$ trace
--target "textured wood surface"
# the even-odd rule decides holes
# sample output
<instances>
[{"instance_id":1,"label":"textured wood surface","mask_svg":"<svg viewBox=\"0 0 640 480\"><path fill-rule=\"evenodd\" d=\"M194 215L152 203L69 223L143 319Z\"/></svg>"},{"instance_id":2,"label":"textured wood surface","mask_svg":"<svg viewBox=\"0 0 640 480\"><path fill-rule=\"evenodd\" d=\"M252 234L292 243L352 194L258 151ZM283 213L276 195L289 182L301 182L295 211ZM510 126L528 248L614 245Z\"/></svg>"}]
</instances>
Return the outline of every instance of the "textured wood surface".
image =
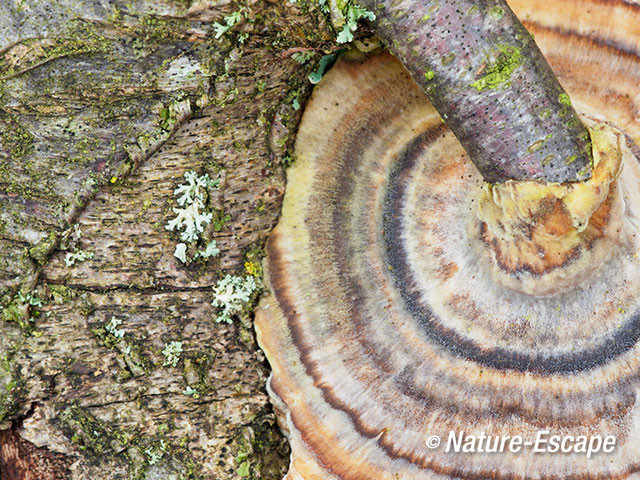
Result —
<instances>
[{"instance_id":1,"label":"textured wood surface","mask_svg":"<svg viewBox=\"0 0 640 480\"><path fill-rule=\"evenodd\" d=\"M283 166L299 115L292 103L296 97L302 105L311 86L306 77L325 49L335 48L332 37L316 7L286 2L144 1L30 1L0 2L0 296L2 300L0 398L0 479L217 478L281 478L288 462L288 446L277 429L264 387L268 369L254 341L250 314L230 325L215 323L218 310L211 306L212 286L227 273L244 273L246 261L259 262L263 241L277 219L284 190ZM178 236L164 229L175 203L173 191L189 169L221 178L221 186L210 196L207 208L230 215L227 223L205 231L205 240L215 239L222 252L218 257L184 266L173 255ZM182 341L183 351L176 366L164 366L163 348L172 341ZM242 20L217 40L212 25L239 11ZM290 49L318 49L315 60L303 66L290 58ZM114 316L122 321L123 339L119 342L105 334L104 326ZM78 247L94 257L67 267L63 257ZM44 306L27 309L16 294L18 290L41 298Z\"/></svg>"},{"instance_id":2,"label":"textured wood surface","mask_svg":"<svg viewBox=\"0 0 640 480\"><path fill-rule=\"evenodd\" d=\"M388 54L344 57L315 90L301 122L296 145L298 160L289 171L282 216L267 245L266 276L272 293L262 298L256 320L258 339L273 369L269 388L281 422L289 434L293 454L288 479L612 479L638 478L640 434L638 423L640 300L640 163L640 4L633 2L522 2L510 3L534 36L582 115L620 129L625 161L609 201L623 203L605 215L608 229L604 260L577 281L540 296L520 293L495 280L487 266L476 207L482 191L482 179L454 137L398 62ZM616 451L587 459L584 454L536 454L530 450L515 454L455 454L425 447L429 434L446 439L450 431L492 435L521 435L531 440L541 428L563 435L616 435ZM512 271L513 278L534 278L537 272ZM575 260L589 262L588 253Z\"/></svg>"}]
</instances>

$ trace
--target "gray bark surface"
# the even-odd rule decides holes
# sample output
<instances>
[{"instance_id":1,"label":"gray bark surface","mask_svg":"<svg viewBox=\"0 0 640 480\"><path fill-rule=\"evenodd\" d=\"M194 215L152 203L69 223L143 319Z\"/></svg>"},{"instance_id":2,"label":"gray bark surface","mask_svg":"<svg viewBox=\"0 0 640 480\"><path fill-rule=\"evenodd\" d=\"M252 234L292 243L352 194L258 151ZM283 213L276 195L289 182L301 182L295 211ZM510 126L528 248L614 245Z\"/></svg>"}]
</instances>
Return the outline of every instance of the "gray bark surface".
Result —
<instances>
[{"instance_id":1,"label":"gray bark surface","mask_svg":"<svg viewBox=\"0 0 640 480\"><path fill-rule=\"evenodd\" d=\"M292 51L316 51L315 60L335 47L330 31L312 2L294 5L287 1L71 0L56 1L11 0L0 3L0 356L0 477L4 479L237 478L281 478L288 464L288 446L277 428L264 388L268 367L254 341L251 312L248 308L232 325L215 323L218 310L211 306L212 286L227 273L244 275L246 261L259 266L264 239L277 220L284 188L284 171L302 104L311 87L306 77L314 62L302 65L290 59ZM179 236L165 229L176 205L173 191L189 170L221 178L221 187L210 191L207 206L219 221L204 232L201 245L214 238L222 252L215 258L183 265L172 255ZM182 342L183 351L175 367L165 364L163 350L170 342ZM213 22L224 24L231 13L238 12L242 18L216 40ZM68 267L64 260L67 252L88 251L93 257ZM105 327L112 317L121 320L122 338L111 336Z\"/></svg>"}]
</instances>

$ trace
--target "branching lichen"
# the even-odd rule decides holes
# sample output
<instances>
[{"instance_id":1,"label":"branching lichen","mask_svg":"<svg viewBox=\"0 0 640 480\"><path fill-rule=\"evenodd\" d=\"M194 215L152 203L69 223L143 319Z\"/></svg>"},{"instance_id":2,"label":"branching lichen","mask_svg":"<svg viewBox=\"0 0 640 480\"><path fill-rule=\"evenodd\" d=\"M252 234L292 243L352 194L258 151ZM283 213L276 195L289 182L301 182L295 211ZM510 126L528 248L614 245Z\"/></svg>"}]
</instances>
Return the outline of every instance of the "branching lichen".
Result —
<instances>
[{"instance_id":1,"label":"branching lichen","mask_svg":"<svg viewBox=\"0 0 640 480\"><path fill-rule=\"evenodd\" d=\"M205 249L197 252L195 256L198 257L205 258L216 257L220 253L220 249L219 249L215 240L208 243Z\"/></svg>"},{"instance_id":2,"label":"branching lichen","mask_svg":"<svg viewBox=\"0 0 640 480\"><path fill-rule=\"evenodd\" d=\"M94 252L89 252L82 250L77 250L74 252L69 252L65 255L64 259L66 266L73 266L77 262L82 262L86 260L94 257Z\"/></svg>"},{"instance_id":3,"label":"branching lichen","mask_svg":"<svg viewBox=\"0 0 640 480\"><path fill-rule=\"evenodd\" d=\"M375 20L376 17L374 13L368 10L361 8L356 4L351 2L347 2L342 9L342 13L344 16L344 24L337 37L338 43L347 43L353 41L353 34L357 29L359 19L366 19L371 21Z\"/></svg>"},{"instance_id":4,"label":"branching lichen","mask_svg":"<svg viewBox=\"0 0 640 480\"><path fill-rule=\"evenodd\" d=\"M180 238L185 242L192 242L197 241L204 229L212 220L213 214L209 212L204 212L205 204L207 197L207 188L213 188L219 186L219 180L212 180L207 173L200 177L194 171L190 171L183 174L187 183L181 185L174 190L174 195L180 195L177 201L181 208L173 208L173 212L178 215L165 226L168 231L182 230Z\"/></svg>"},{"instance_id":5,"label":"branching lichen","mask_svg":"<svg viewBox=\"0 0 640 480\"><path fill-rule=\"evenodd\" d=\"M166 344L164 349L162 350L162 354L165 358L162 366L169 366L176 367L180 359L180 356L183 350L182 342L177 341L173 341L167 344Z\"/></svg>"},{"instance_id":6,"label":"branching lichen","mask_svg":"<svg viewBox=\"0 0 640 480\"><path fill-rule=\"evenodd\" d=\"M116 318L112 315L110 322L105 325L105 330L116 338L121 339L123 338L125 333L124 329L118 329L117 327L122 324L122 320Z\"/></svg>"},{"instance_id":7,"label":"branching lichen","mask_svg":"<svg viewBox=\"0 0 640 480\"><path fill-rule=\"evenodd\" d=\"M232 323L232 316L240 312L246 305L249 301L253 293L258 290L258 284L253 276L248 276L244 277L227 275L221 280L220 280L214 288L214 298L211 305L222 309L216 318L216 322L221 322Z\"/></svg>"}]
</instances>

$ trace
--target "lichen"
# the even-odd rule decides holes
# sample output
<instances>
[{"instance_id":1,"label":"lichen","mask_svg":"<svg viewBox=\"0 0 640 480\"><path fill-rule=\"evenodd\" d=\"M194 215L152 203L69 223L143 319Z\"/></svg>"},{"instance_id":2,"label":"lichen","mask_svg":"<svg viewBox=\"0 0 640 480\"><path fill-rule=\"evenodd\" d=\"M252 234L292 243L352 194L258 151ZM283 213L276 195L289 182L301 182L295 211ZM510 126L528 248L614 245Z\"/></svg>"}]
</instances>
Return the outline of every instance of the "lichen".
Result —
<instances>
[{"instance_id":1,"label":"lichen","mask_svg":"<svg viewBox=\"0 0 640 480\"><path fill-rule=\"evenodd\" d=\"M165 346L161 353L166 358L163 362L163 366L169 366L176 367L180 359L180 357L183 351L183 347L182 342L177 341L173 341L165 345Z\"/></svg>"},{"instance_id":2,"label":"lichen","mask_svg":"<svg viewBox=\"0 0 640 480\"><path fill-rule=\"evenodd\" d=\"M238 24L244 19L248 18L248 10L243 7L238 10L233 12L228 15L224 16L224 25L218 22L214 22L212 25L215 33L214 39L218 39L220 38L233 27Z\"/></svg>"},{"instance_id":3,"label":"lichen","mask_svg":"<svg viewBox=\"0 0 640 480\"><path fill-rule=\"evenodd\" d=\"M218 248L216 240L211 240L206 246L204 250L200 250L195 254L195 258L206 258L204 259L215 257L220 253L220 249Z\"/></svg>"},{"instance_id":4,"label":"lichen","mask_svg":"<svg viewBox=\"0 0 640 480\"><path fill-rule=\"evenodd\" d=\"M69 252L64 256L64 261L67 266L73 266L77 262L83 262L88 259L94 258L94 253L78 249L73 252Z\"/></svg>"},{"instance_id":5,"label":"lichen","mask_svg":"<svg viewBox=\"0 0 640 480\"><path fill-rule=\"evenodd\" d=\"M153 369L153 363L143 355L140 347L135 339L122 328L117 328L124 322L113 315L108 322L94 327L90 330L98 339L100 344L119 353L117 360L121 368L118 374L119 380L125 380L129 378L142 376Z\"/></svg>"},{"instance_id":6,"label":"lichen","mask_svg":"<svg viewBox=\"0 0 640 480\"><path fill-rule=\"evenodd\" d=\"M244 277L227 275L221 280L220 280L214 288L214 298L212 302L212 306L222 308L216 318L216 322L221 322L232 323L232 316L242 311L250 300L253 293L259 289L258 284L253 276L248 276Z\"/></svg>"},{"instance_id":7,"label":"lichen","mask_svg":"<svg viewBox=\"0 0 640 480\"><path fill-rule=\"evenodd\" d=\"M479 92L485 89L494 89L509 86L512 73L522 64L522 56L520 50L515 46L504 44L500 44L495 51L488 55L485 61L484 75L480 78L471 84L471 87L476 88Z\"/></svg>"},{"instance_id":8,"label":"lichen","mask_svg":"<svg viewBox=\"0 0 640 480\"><path fill-rule=\"evenodd\" d=\"M309 81L313 84L319 83L325 73L337 59L338 57L346 51L346 49L339 49L341 50L323 56L318 63L316 70L308 75Z\"/></svg>"},{"instance_id":9,"label":"lichen","mask_svg":"<svg viewBox=\"0 0 640 480\"><path fill-rule=\"evenodd\" d=\"M105 330L116 338L121 340L125 334L125 330L117 328L118 326L122 324L122 320L118 319L114 316L112 316L110 322L105 325Z\"/></svg>"},{"instance_id":10,"label":"lichen","mask_svg":"<svg viewBox=\"0 0 640 480\"><path fill-rule=\"evenodd\" d=\"M353 34L357 29L359 19L366 19L371 21L375 20L376 17L374 13L365 9L360 8L357 4L348 1L342 10L345 22L337 37L337 43L347 43L353 41L354 37Z\"/></svg>"},{"instance_id":11,"label":"lichen","mask_svg":"<svg viewBox=\"0 0 640 480\"><path fill-rule=\"evenodd\" d=\"M186 264L188 260L186 254L187 247L185 243L178 243L176 246L173 254L177 259Z\"/></svg>"},{"instance_id":12,"label":"lichen","mask_svg":"<svg viewBox=\"0 0 640 480\"><path fill-rule=\"evenodd\" d=\"M206 174L199 176L193 171L185 172L184 177L187 183L178 186L174 191L174 195L179 196L177 200L180 208L173 208L173 212L178 216L169 221L165 228L170 231L181 230L180 238L185 242L192 242L197 241L200 235L204 232L204 228L212 221L213 213L204 211L208 188L216 188L219 184L219 180L213 180Z\"/></svg>"}]
</instances>

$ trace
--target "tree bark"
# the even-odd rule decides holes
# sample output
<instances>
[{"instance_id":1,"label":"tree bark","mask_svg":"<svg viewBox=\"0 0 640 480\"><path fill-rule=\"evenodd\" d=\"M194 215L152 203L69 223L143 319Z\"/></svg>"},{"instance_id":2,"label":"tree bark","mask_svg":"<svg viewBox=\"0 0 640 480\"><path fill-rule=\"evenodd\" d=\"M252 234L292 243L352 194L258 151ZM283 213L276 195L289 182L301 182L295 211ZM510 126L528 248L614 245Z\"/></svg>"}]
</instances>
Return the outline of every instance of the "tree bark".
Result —
<instances>
[{"instance_id":1,"label":"tree bark","mask_svg":"<svg viewBox=\"0 0 640 480\"><path fill-rule=\"evenodd\" d=\"M288 464L288 446L277 428L264 388L268 369L254 341L250 312L231 325L215 323L217 310L211 306L212 286L227 273L245 274L245 263L259 264L264 239L277 220L284 188L283 164L287 162L300 107L312 87L306 77L321 56L335 48L333 34L313 2L292 3L279 1L217 2L212 0L62 1L19 0L0 3L0 292L2 311L0 354L0 479L218 478L281 478ZM221 185L208 200L218 224L203 233L206 240L215 239L221 251L218 257L184 265L173 256L179 237L165 229L176 203L172 192L190 170L221 178ZM183 350L175 366L167 365L162 350L172 342L181 342ZM94 256L67 266L65 254L81 250ZM315 52L315 58L303 65L290 58L293 51ZM122 338L110 336L106 327L111 318L121 320ZM217 38L214 22L231 27Z\"/></svg>"},{"instance_id":2,"label":"tree bark","mask_svg":"<svg viewBox=\"0 0 640 480\"><path fill-rule=\"evenodd\" d=\"M552 182L568 182L588 179L591 174L592 154L589 134L531 35L520 22L504 0L479 1L471 0L414 0L394 1L362 0L362 4L376 13L376 31L428 95L429 99L463 146L487 182L497 183L509 180L542 180Z\"/></svg>"}]
</instances>

